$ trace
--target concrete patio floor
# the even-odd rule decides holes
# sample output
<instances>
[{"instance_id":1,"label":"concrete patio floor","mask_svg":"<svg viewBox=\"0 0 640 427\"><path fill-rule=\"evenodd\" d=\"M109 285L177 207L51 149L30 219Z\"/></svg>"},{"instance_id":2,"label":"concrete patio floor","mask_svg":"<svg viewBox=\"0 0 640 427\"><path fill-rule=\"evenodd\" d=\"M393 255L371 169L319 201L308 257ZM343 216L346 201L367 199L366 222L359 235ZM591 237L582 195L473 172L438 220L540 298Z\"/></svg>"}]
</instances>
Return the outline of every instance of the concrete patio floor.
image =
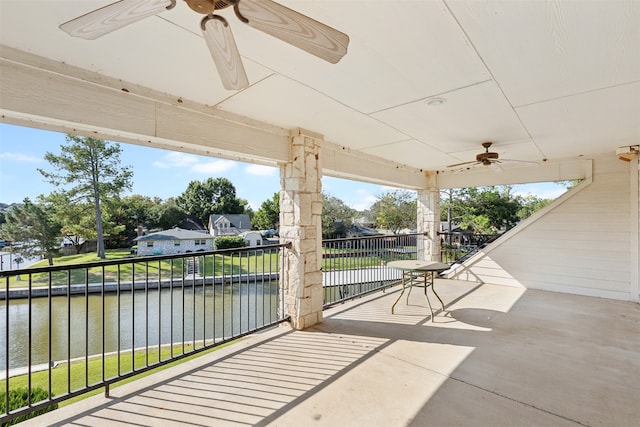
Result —
<instances>
[{"instance_id":1,"label":"concrete patio floor","mask_svg":"<svg viewBox=\"0 0 640 427\"><path fill-rule=\"evenodd\" d=\"M307 331L293 331L283 326L248 338L239 343L112 390L110 399L99 395L20 424L24 426L39 425L108 426L216 426L237 425L288 426L622 426L640 425L640 306L636 303L449 280L436 280L436 288L447 306L444 313L438 311L432 323L422 291L414 288L407 304L401 300L392 316L389 310L399 291L395 288L326 310L324 323Z\"/></svg>"}]
</instances>

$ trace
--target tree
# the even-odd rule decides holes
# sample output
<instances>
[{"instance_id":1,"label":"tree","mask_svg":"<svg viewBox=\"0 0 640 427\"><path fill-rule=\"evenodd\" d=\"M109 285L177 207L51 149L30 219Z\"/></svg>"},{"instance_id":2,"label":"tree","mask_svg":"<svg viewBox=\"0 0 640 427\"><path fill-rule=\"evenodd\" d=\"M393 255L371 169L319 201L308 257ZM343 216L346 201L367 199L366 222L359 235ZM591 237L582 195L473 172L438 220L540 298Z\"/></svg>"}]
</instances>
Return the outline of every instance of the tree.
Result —
<instances>
[{"instance_id":1,"label":"tree","mask_svg":"<svg viewBox=\"0 0 640 427\"><path fill-rule=\"evenodd\" d=\"M49 207L50 213L60 225L61 229L60 232L65 241L71 244L75 250L76 254L80 253L86 242L97 238L95 223L94 210L92 205L86 202L72 203L65 192L54 192L46 196L41 196L41 200L45 201Z\"/></svg>"},{"instance_id":2,"label":"tree","mask_svg":"<svg viewBox=\"0 0 640 427\"><path fill-rule=\"evenodd\" d=\"M580 184L582 180L580 179L575 179L577 180L557 181L556 180L555 184L562 186L569 190Z\"/></svg>"},{"instance_id":3,"label":"tree","mask_svg":"<svg viewBox=\"0 0 640 427\"><path fill-rule=\"evenodd\" d=\"M551 202L550 200L542 199L535 196L516 196L511 193L512 186L495 187L483 187L446 190L448 192L442 200L441 208L442 219L445 220L444 214L450 216L453 222L458 224L461 228L482 234L492 234L512 228L520 221Z\"/></svg>"},{"instance_id":4,"label":"tree","mask_svg":"<svg viewBox=\"0 0 640 427\"><path fill-rule=\"evenodd\" d=\"M131 187L132 172L129 167L123 167L120 163L121 148L119 144L92 138L66 134L66 145L62 145L60 156L47 152L44 157L56 171L50 172L38 169L48 182L56 186L71 186L64 191L71 204L82 203L90 203L94 209L97 244L97 257L104 259L104 231L102 207L102 202L118 196L122 191Z\"/></svg>"},{"instance_id":5,"label":"tree","mask_svg":"<svg viewBox=\"0 0 640 427\"><path fill-rule=\"evenodd\" d=\"M377 195L378 200L372 205L370 210L375 216L378 225L397 234L403 228L416 228L417 220L417 202L415 194L409 191L401 190L393 190Z\"/></svg>"},{"instance_id":6,"label":"tree","mask_svg":"<svg viewBox=\"0 0 640 427\"><path fill-rule=\"evenodd\" d=\"M249 218L252 222L253 224L253 218L255 214L249 203L249 201L243 198L238 198L239 203L242 208L242 212L240 213L243 213L249 216Z\"/></svg>"},{"instance_id":7,"label":"tree","mask_svg":"<svg viewBox=\"0 0 640 427\"><path fill-rule=\"evenodd\" d=\"M61 224L61 231L66 243L71 243L77 254L81 252L88 240L97 240L97 230L95 224L95 209L94 204L82 200L72 201L66 191L58 191L45 196L40 196L41 200L46 202L57 222ZM102 208L102 225L105 241L119 241L119 235L124 232L126 226L119 216L117 211L119 204L114 202L114 199L109 199ZM111 247L118 246L112 243Z\"/></svg>"},{"instance_id":8,"label":"tree","mask_svg":"<svg viewBox=\"0 0 640 427\"><path fill-rule=\"evenodd\" d=\"M466 188L456 189L451 188L446 189L440 190L440 220L446 222L447 226L446 231L452 231L454 223L459 222L459 220L463 214L462 200L466 197Z\"/></svg>"},{"instance_id":9,"label":"tree","mask_svg":"<svg viewBox=\"0 0 640 427\"><path fill-rule=\"evenodd\" d=\"M272 199L268 199L263 202L260 207L255 213L253 218L252 223L257 229L278 229L279 225L279 215L280 211L279 200L279 193L277 192L273 194Z\"/></svg>"},{"instance_id":10,"label":"tree","mask_svg":"<svg viewBox=\"0 0 640 427\"><path fill-rule=\"evenodd\" d=\"M520 208L519 200L511 195L511 187L504 185L501 189L496 187L470 188L467 193L468 198L466 203L467 209L462 222L469 225L473 224L478 232L486 234L492 234L500 231L507 230L515 226L520 220L517 215ZM479 217L484 217L481 221Z\"/></svg>"},{"instance_id":11,"label":"tree","mask_svg":"<svg viewBox=\"0 0 640 427\"><path fill-rule=\"evenodd\" d=\"M352 224L352 219L356 211L348 206L340 199L325 193L323 193L322 226L322 236L325 238L332 238L343 237Z\"/></svg>"},{"instance_id":12,"label":"tree","mask_svg":"<svg viewBox=\"0 0 640 427\"><path fill-rule=\"evenodd\" d=\"M1 232L2 238L8 240L21 243L21 245L16 247L15 251L25 257L35 257L40 256L49 260L49 265L53 265L53 257L57 255L60 247L60 224L56 222L46 205L33 204L29 198L25 198L22 205L14 205L11 212L7 212L6 217L6 222L3 226Z\"/></svg>"},{"instance_id":13,"label":"tree","mask_svg":"<svg viewBox=\"0 0 640 427\"><path fill-rule=\"evenodd\" d=\"M191 181L188 185L187 189L176 199L176 204L189 214L198 216L204 224L208 223L209 216L212 214L240 214L246 212L241 200L236 197L236 190L232 183L226 178L208 178L205 182L195 181Z\"/></svg>"},{"instance_id":14,"label":"tree","mask_svg":"<svg viewBox=\"0 0 640 427\"><path fill-rule=\"evenodd\" d=\"M188 215L186 211L177 205L175 199L170 198L162 204L158 204L153 210L153 219L149 226L151 226L163 229L168 229L174 227ZM206 226L208 222L202 223Z\"/></svg>"},{"instance_id":15,"label":"tree","mask_svg":"<svg viewBox=\"0 0 640 427\"><path fill-rule=\"evenodd\" d=\"M550 199L543 199L537 196L533 195L528 195L520 198L520 208L517 213L518 218L521 220L526 219L534 213L551 203L553 201Z\"/></svg>"},{"instance_id":16,"label":"tree","mask_svg":"<svg viewBox=\"0 0 640 427\"><path fill-rule=\"evenodd\" d=\"M121 226L117 234L111 236L112 244L118 247L126 247L137 235L137 230L140 225L149 229L158 228L158 217L164 204L162 200L158 197L151 197L135 194L126 196L115 198L110 201L108 205L108 215L112 222ZM176 224L176 223L185 216L182 214L179 219L171 224L168 228Z\"/></svg>"},{"instance_id":17,"label":"tree","mask_svg":"<svg viewBox=\"0 0 640 427\"><path fill-rule=\"evenodd\" d=\"M216 249L222 249L241 248L245 246L245 242L243 236L217 236L214 240L214 245Z\"/></svg>"},{"instance_id":18,"label":"tree","mask_svg":"<svg viewBox=\"0 0 640 427\"><path fill-rule=\"evenodd\" d=\"M119 225L117 229L111 228L118 233L112 233L110 241L114 247L127 247L137 235L139 225L149 230L158 229L167 229L175 227L187 216L186 212L175 204L175 200L171 197L165 201L158 197L150 197L137 194L112 199L107 206L106 217L111 223Z\"/></svg>"}]
</instances>

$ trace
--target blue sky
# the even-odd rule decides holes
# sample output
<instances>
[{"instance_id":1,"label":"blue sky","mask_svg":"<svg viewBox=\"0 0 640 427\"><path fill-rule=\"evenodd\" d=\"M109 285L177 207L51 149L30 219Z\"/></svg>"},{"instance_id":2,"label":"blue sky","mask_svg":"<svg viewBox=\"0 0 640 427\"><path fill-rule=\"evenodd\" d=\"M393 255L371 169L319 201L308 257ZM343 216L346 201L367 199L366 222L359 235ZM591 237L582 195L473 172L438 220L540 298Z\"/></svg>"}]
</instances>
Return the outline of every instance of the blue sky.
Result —
<instances>
[{"instance_id":1,"label":"blue sky","mask_svg":"<svg viewBox=\"0 0 640 427\"><path fill-rule=\"evenodd\" d=\"M121 163L132 167L134 173L132 193L165 199L178 196L186 189L190 181L203 181L210 177L225 177L235 185L237 197L247 199L254 210L258 209L263 201L269 199L280 187L278 168L274 168L215 158L174 152L122 143ZM43 180L37 169L51 170L50 166L44 159L45 152L60 153L60 146L65 143L65 134L5 124L0 124L0 203L20 203L26 196L34 200L38 195L50 193L55 188ZM340 199L353 208L363 211L376 201L376 196L390 189L383 186L333 178L325 177L321 181L325 192ZM554 198L566 190L556 183L543 183L515 187L516 192L523 194L535 194L544 198Z\"/></svg>"}]
</instances>

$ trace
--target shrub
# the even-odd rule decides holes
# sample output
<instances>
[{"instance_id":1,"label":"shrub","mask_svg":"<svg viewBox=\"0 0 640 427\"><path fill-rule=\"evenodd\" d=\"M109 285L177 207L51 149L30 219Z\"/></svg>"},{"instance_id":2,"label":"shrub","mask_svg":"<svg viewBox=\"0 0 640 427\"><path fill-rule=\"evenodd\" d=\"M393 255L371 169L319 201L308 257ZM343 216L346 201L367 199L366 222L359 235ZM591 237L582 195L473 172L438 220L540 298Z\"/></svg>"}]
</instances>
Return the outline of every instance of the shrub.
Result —
<instances>
[{"instance_id":1,"label":"shrub","mask_svg":"<svg viewBox=\"0 0 640 427\"><path fill-rule=\"evenodd\" d=\"M216 249L242 248L246 245L242 236L219 236L214 239L214 244Z\"/></svg>"},{"instance_id":2,"label":"shrub","mask_svg":"<svg viewBox=\"0 0 640 427\"><path fill-rule=\"evenodd\" d=\"M9 390L9 411L2 411L7 412L27 407L29 406L29 391L27 387L23 387ZM5 427L11 425L16 424L58 408L58 404L54 403L44 408L15 418L7 422L2 422L1 427ZM48 393L43 387L35 387L31 389L31 403L36 403L48 399ZM6 395L4 391L0 391L0 406L5 410Z\"/></svg>"}]
</instances>

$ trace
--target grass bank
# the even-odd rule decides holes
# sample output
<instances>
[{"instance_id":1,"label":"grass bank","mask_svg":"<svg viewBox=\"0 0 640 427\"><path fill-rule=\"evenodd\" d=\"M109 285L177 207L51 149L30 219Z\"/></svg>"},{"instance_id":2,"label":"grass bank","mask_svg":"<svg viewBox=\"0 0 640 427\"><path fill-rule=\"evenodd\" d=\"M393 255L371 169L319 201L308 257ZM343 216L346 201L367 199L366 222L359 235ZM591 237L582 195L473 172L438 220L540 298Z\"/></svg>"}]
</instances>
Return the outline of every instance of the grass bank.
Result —
<instances>
[{"instance_id":1,"label":"grass bank","mask_svg":"<svg viewBox=\"0 0 640 427\"><path fill-rule=\"evenodd\" d=\"M103 260L99 259L94 253L57 257L53 259L53 265L58 266L80 264L84 267L65 271L58 271L51 274L52 285L81 284L87 283L116 282L119 278L120 282L142 281L146 280L153 281L165 280L172 277L178 279L188 274L188 265L190 258L139 262L125 250L109 250L105 252L105 261L131 258L131 263L101 267L95 267L85 268L86 264ZM198 255L196 259L198 263L198 270L201 275L212 276L239 274L248 274L278 271L279 267L279 257L277 253L261 253L243 252L242 255ZM50 274L44 273L31 274L31 286L35 287L48 286ZM9 287L12 289L29 287L28 277L24 275L9 277ZM43 260L29 267L31 268L48 266L48 260Z\"/></svg>"},{"instance_id":2,"label":"grass bank","mask_svg":"<svg viewBox=\"0 0 640 427\"><path fill-rule=\"evenodd\" d=\"M86 364L84 359L73 361L69 364L61 363L51 370L51 388L53 397L61 396L71 391L78 390L87 386L100 383L105 379L117 377L119 366L121 372L126 373L131 372L132 368L140 369L148 364L156 363L160 360L168 360L171 355L171 348L167 346L160 349L149 349L148 353L143 350L133 352L123 352L119 354L105 355L103 368L103 359L99 357L90 358ZM232 341L155 368L118 382L111 387L116 387L142 378L149 375L230 345L238 341ZM31 373L31 388L41 387L48 391L49 385L49 370ZM29 386L29 376L25 374L8 378L10 389ZM64 406L103 392L103 389L97 389L61 402L59 406ZM191 343L175 344L173 348L174 354L181 354L190 352L194 347ZM0 380L0 390L5 390L6 380Z\"/></svg>"}]
</instances>

